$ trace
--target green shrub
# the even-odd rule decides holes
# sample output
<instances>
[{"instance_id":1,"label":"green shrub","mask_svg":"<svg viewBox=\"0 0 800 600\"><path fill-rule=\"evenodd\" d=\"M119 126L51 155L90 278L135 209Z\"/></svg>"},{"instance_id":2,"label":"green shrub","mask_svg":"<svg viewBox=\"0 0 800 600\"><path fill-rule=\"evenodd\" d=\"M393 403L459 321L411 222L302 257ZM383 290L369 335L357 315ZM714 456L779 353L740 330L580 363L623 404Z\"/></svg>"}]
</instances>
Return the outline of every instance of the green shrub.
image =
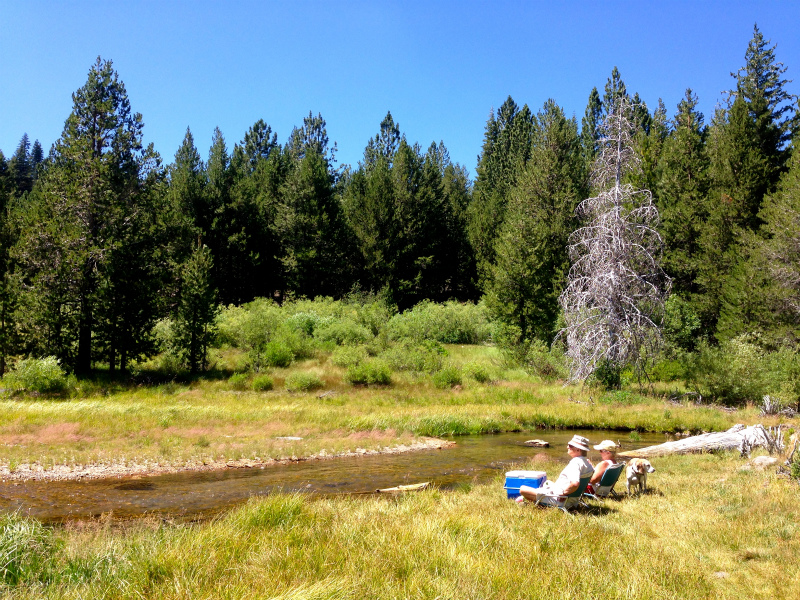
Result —
<instances>
[{"instance_id":1,"label":"green shrub","mask_svg":"<svg viewBox=\"0 0 800 600\"><path fill-rule=\"evenodd\" d=\"M294 360L294 356L291 350L278 341L275 341L266 343L263 349L263 364L268 366L285 368L291 365Z\"/></svg>"},{"instance_id":2,"label":"green shrub","mask_svg":"<svg viewBox=\"0 0 800 600\"><path fill-rule=\"evenodd\" d=\"M41 393L62 393L75 386L74 378L68 377L62 368L58 359L53 356L40 359L32 358L24 359L18 362L14 370L5 376L3 380L5 385L15 389Z\"/></svg>"},{"instance_id":3,"label":"green shrub","mask_svg":"<svg viewBox=\"0 0 800 600\"><path fill-rule=\"evenodd\" d=\"M296 372L288 376L285 383L287 391L292 392L307 392L322 388L324 384L320 378L315 373L301 372Z\"/></svg>"},{"instance_id":4,"label":"green shrub","mask_svg":"<svg viewBox=\"0 0 800 600\"><path fill-rule=\"evenodd\" d=\"M347 371L344 379L353 385L389 385L391 382L391 371L388 365L382 360L366 360L358 364L350 366Z\"/></svg>"},{"instance_id":5,"label":"green shrub","mask_svg":"<svg viewBox=\"0 0 800 600\"><path fill-rule=\"evenodd\" d=\"M683 361L674 359L662 359L657 361L650 371L649 376L652 380L666 382L670 382L684 379L686 375L686 369Z\"/></svg>"},{"instance_id":6,"label":"green shrub","mask_svg":"<svg viewBox=\"0 0 800 600\"><path fill-rule=\"evenodd\" d=\"M230 388L236 390L242 391L248 389L248 375L244 373L235 373L230 376L227 383Z\"/></svg>"},{"instance_id":7,"label":"green shrub","mask_svg":"<svg viewBox=\"0 0 800 600\"><path fill-rule=\"evenodd\" d=\"M491 378L489 368L484 364L472 361L464 365L463 370L464 375L471 378L480 383L485 383L489 382Z\"/></svg>"},{"instance_id":8,"label":"green shrub","mask_svg":"<svg viewBox=\"0 0 800 600\"><path fill-rule=\"evenodd\" d=\"M619 365L613 364L605 360L601 360L592 374L592 379L598 383L602 388L608 390L619 389L622 382L622 370Z\"/></svg>"},{"instance_id":9,"label":"green shrub","mask_svg":"<svg viewBox=\"0 0 800 600\"><path fill-rule=\"evenodd\" d=\"M433 375L432 379L435 386L441 389L451 388L462 383L462 375L460 369L454 366L448 366L443 368Z\"/></svg>"},{"instance_id":10,"label":"green shrub","mask_svg":"<svg viewBox=\"0 0 800 600\"><path fill-rule=\"evenodd\" d=\"M718 347L713 347L701 342L697 353L692 356L687 373L687 383L694 386L701 394L723 404L732 405L740 405L748 401L760 401L763 396L769 392L764 353L757 345L749 342L744 335L724 342Z\"/></svg>"},{"instance_id":11,"label":"green shrub","mask_svg":"<svg viewBox=\"0 0 800 600\"><path fill-rule=\"evenodd\" d=\"M321 342L338 345L353 345L364 344L373 337L370 331L365 327L351 320L340 320L332 320L319 327L314 333L314 337Z\"/></svg>"},{"instance_id":12,"label":"green shrub","mask_svg":"<svg viewBox=\"0 0 800 600\"><path fill-rule=\"evenodd\" d=\"M409 339L419 342L423 340L433 340L441 343L460 344L478 344L490 340L491 329L487 312L483 304L460 303L453 301L438 304L426 300L407 311L392 317L387 326L391 339Z\"/></svg>"},{"instance_id":13,"label":"green shrub","mask_svg":"<svg viewBox=\"0 0 800 600\"><path fill-rule=\"evenodd\" d=\"M271 376L264 374L255 377L252 382L252 389L255 391L268 391L272 390L274 386L274 382Z\"/></svg>"},{"instance_id":14,"label":"green shrub","mask_svg":"<svg viewBox=\"0 0 800 600\"><path fill-rule=\"evenodd\" d=\"M343 368L349 368L357 365L365 361L368 357L367 349L363 346L339 346L331 353L330 361L336 366Z\"/></svg>"},{"instance_id":15,"label":"green shrub","mask_svg":"<svg viewBox=\"0 0 800 600\"><path fill-rule=\"evenodd\" d=\"M405 371L433 373L441 369L443 357L446 353L442 347L437 344L425 343L418 344L408 341L404 341L388 348L381 356L390 366L394 371Z\"/></svg>"},{"instance_id":16,"label":"green shrub","mask_svg":"<svg viewBox=\"0 0 800 600\"><path fill-rule=\"evenodd\" d=\"M566 379L569 373L565 356L560 346L554 344L552 348L540 340L536 339L522 339L519 327L502 323L498 323L495 327L495 338L497 345L502 352L508 367L522 367L527 372L547 380L560 379Z\"/></svg>"},{"instance_id":17,"label":"green shrub","mask_svg":"<svg viewBox=\"0 0 800 600\"><path fill-rule=\"evenodd\" d=\"M15 514L0 515L0 582L12 586L28 581L46 581L51 570L60 545L54 538L52 531L33 519L21 517Z\"/></svg>"},{"instance_id":18,"label":"green shrub","mask_svg":"<svg viewBox=\"0 0 800 600\"><path fill-rule=\"evenodd\" d=\"M701 328L701 322L689 303L677 294L672 294L665 303L665 314L663 331L664 339L668 347L681 349L685 351L694 351L699 340L698 333Z\"/></svg>"}]
</instances>

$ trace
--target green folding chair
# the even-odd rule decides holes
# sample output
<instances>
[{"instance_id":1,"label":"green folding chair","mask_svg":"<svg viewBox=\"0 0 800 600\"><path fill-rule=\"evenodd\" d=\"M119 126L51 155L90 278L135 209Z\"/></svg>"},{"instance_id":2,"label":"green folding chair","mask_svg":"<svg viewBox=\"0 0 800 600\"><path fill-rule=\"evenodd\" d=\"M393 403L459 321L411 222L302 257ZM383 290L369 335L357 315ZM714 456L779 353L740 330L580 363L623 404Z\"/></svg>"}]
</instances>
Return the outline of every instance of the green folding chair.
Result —
<instances>
[{"instance_id":1,"label":"green folding chair","mask_svg":"<svg viewBox=\"0 0 800 600\"><path fill-rule=\"evenodd\" d=\"M610 496L617 498L620 496L613 489L619 478L625 466L624 462L609 466L604 472L598 484L595 486L594 493L586 492L583 494L596 500L600 498L604 498Z\"/></svg>"},{"instance_id":2,"label":"green folding chair","mask_svg":"<svg viewBox=\"0 0 800 600\"><path fill-rule=\"evenodd\" d=\"M559 509L566 513L571 509L577 506L587 506L582 499L592 476L587 476L579 480L579 484L577 489L569 494L565 495L561 495L537 494L537 499L535 505L539 506L552 507Z\"/></svg>"}]
</instances>

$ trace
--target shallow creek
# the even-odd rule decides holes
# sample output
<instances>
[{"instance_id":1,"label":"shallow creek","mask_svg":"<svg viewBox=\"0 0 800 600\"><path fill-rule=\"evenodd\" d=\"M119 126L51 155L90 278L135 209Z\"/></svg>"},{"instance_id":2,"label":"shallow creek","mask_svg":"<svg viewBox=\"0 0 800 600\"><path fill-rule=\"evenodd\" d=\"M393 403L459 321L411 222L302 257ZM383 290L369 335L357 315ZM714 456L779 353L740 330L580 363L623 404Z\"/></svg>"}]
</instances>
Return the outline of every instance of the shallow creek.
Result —
<instances>
[{"instance_id":1,"label":"shallow creek","mask_svg":"<svg viewBox=\"0 0 800 600\"><path fill-rule=\"evenodd\" d=\"M605 438L621 442L625 451L666 441L664 434L641 434L640 438L632 442L627 433L615 431L578 431L570 430L455 437L456 447L447 449L324 460L315 460L250 469L232 469L210 472L185 472L177 474L80 481L53 481L8 482L0 484L0 511L21 513L49 522L91 518L110 513L114 518L128 518L149 514L177 520L202 519L239 504L249 497L277 492L298 492L321 495L371 493L377 489L428 481L442 489L451 489L465 483L486 482L500 476L513 465L517 468L530 468L529 460L539 453L567 462L566 444L574 433L585 435L594 445ZM535 438L550 442L550 448L526 447L523 442ZM589 457L593 462L599 460L599 453L591 451ZM500 481L497 493L503 493Z\"/></svg>"}]
</instances>

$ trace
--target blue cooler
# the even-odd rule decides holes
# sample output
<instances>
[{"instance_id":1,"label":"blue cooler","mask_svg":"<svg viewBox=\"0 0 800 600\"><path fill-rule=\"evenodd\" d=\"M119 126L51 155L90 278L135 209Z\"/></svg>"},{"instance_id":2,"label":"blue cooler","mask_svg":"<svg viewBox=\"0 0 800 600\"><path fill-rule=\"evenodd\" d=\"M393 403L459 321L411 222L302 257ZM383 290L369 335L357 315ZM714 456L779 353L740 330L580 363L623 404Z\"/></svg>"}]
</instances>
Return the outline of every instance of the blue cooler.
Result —
<instances>
[{"instance_id":1,"label":"blue cooler","mask_svg":"<svg viewBox=\"0 0 800 600\"><path fill-rule=\"evenodd\" d=\"M519 488L524 485L536 488L544 484L546 480L546 473L541 471L510 471L506 473L504 489L506 490L508 498L515 498L520 495Z\"/></svg>"}]
</instances>

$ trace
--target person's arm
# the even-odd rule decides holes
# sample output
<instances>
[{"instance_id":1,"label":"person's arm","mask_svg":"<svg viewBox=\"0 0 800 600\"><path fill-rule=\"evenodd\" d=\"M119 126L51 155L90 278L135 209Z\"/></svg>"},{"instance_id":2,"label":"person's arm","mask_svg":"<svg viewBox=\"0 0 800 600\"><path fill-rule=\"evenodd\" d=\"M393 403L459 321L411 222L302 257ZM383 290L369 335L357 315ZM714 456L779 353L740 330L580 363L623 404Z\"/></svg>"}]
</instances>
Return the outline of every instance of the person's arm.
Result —
<instances>
[{"instance_id":1,"label":"person's arm","mask_svg":"<svg viewBox=\"0 0 800 600\"><path fill-rule=\"evenodd\" d=\"M604 461L597 465L597 466L589 482L593 485L597 484L601 479L603 474L609 465L609 461Z\"/></svg>"}]
</instances>

